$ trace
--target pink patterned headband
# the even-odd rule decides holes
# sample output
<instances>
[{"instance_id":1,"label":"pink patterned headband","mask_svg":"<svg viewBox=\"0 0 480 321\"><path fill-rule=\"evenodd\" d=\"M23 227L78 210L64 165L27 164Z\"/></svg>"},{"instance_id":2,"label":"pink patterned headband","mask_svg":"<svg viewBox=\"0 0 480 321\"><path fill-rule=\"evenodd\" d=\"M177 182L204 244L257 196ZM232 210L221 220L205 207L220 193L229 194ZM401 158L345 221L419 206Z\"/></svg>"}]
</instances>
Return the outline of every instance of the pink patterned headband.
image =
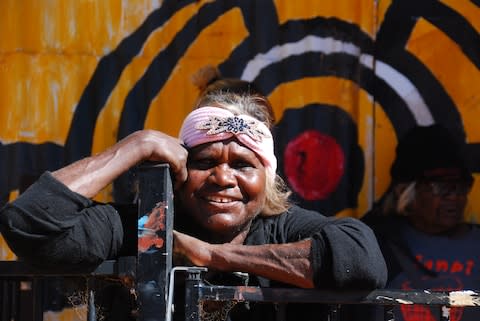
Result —
<instances>
[{"instance_id":1,"label":"pink patterned headband","mask_svg":"<svg viewBox=\"0 0 480 321\"><path fill-rule=\"evenodd\" d=\"M216 107L202 107L191 112L185 119L180 131L180 138L187 147L194 147L204 143L220 141L228 139L234 136L245 146L255 152L260 159L267 170L275 177L277 164L277 160L274 154L274 146L272 134L266 125L251 116L245 115L235 115L231 112L225 109Z\"/></svg>"}]
</instances>

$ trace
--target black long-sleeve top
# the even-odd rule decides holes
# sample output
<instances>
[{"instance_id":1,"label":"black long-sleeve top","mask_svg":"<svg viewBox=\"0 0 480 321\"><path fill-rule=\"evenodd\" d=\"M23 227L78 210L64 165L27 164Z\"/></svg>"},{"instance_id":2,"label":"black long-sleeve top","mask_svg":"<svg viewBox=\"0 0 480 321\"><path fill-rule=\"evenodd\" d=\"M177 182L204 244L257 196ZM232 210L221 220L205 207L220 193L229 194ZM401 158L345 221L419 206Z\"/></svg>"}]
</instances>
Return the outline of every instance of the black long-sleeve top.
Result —
<instances>
[{"instance_id":1,"label":"black long-sleeve top","mask_svg":"<svg viewBox=\"0 0 480 321\"><path fill-rule=\"evenodd\" d=\"M118 255L124 241L124 233L121 217L114 206L95 202L70 190L47 172L35 183L14 201L4 206L0 213L0 230L10 247L20 258L42 269L56 270L64 272L86 272L92 270L105 259L113 258ZM365 224L354 218L328 218L316 212L293 206L289 211L276 216L255 218L245 242L246 245L279 244L297 241L308 238L312 239L311 257L314 274L314 282L317 287L328 288L376 288L385 286L387 274L385 263L374 234ZM279 283L257 277L254 283L264 286L275 286Z\"/></svg>"}]
</instances>

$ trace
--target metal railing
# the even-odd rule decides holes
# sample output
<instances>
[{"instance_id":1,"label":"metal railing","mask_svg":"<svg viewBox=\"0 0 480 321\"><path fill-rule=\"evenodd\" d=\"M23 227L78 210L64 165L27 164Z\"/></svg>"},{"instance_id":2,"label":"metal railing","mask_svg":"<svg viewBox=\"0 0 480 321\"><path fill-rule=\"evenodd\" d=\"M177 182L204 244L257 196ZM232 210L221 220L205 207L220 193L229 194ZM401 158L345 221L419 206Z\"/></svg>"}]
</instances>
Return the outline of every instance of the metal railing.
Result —
<instances>
[{"instance_id":1,"label":"metal railing","mask_svg":"<svg viewBox=\"0 0 480 321\"><path fill-rule=\"evenodd\" d=\"M120 257L116 260L103 262L94 272L85 274L62 274L62 277L83 277L89 281L107 276L117 278L128 276L135 280L139 321L170 321L172 316L174 271L183 271L185 275L185 320L196 321L201 319L200 306L206 301L262 302L279 303L319 303L328 307L328 318L332 321L336 320L343 306L354 304L382 306L384 310L384 320L394 320L393 307L401 305L426 305L437 308L445 321L450 319L449 307L474 307L480 305L480 294L476 291L447 291L443 292L423 290L404 291L400 290L346 291L331 291L307 289L281 288L264 288L248 286L213 286L203 281L203 274L207 269L196 267L172 267L173 194L168 166L164 165L147 164L139 169L139 192L138 217L151 222L157 220L154 229L144 225L138 228L137 255ZM59 274L46 271L39 272L23 262L15 261L0 261L0 321L43 321L42 302L42 285L48 278ZM88 321L96 321L94 293L87 289ZM161 246L154 242L161 239Z\"/></svg>"},{"instance_id":2,"label":"metal railing","mask_svg":"<svg viewBox=\"0 0 480 321\"><path fill-rule=\"evenodd\" d=\"M449 309L453 307L480 307L480 292L471 290L457 291L401 290L381 289L370 291L339 291L289 288L264 288L252 286L227 286L211 285L203 281L203 274L206 269L194 267L180 267L182 271L186 272L185 291L186 308L185 313L185 320L194 321L201 320L201 302L208 301L261 302L266 303L318 303L328 307L328 320L335 321L342 309L350 305L371 305L380 306L383 310L384 320L395 320L393 310L395 306L406 305L424 305L438 309L443 321L450 320ZM20 262L0 262L0 286L1 316L0 321L43 321L42 300L42 285L51 275L30 274L28 266ZM153 291L138 297L139 320L155 320L170 321L172 316L173 283L168 282L172 289L165 293ZM131 263L133 257L119 259L127 261L120 264L116 261L105 262L98 270L91 274L83 275L61 275L65 277L76 277L95 278L107 276L121 276L125 273L130 273L135 264ZM89 292L87 320L92 321L96 320L94 299ZM147 305L153 300L154 304L164 303L166 310L154 313ZM151 312L153 316L144 312Z\"/></svg>"}]
</instances>

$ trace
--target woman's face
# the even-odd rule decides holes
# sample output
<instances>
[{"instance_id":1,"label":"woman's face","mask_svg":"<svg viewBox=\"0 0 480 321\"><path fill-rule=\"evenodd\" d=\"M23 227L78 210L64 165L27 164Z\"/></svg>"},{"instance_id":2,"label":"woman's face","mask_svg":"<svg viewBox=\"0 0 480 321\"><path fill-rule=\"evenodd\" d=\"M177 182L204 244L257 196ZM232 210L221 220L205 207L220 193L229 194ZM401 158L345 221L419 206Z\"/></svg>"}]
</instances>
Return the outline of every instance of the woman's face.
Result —
<instances>
[{"instance_id":1,"label":"woman's face","mask_svg":"<svg viewBox=\"0 0 480 321\"><path fill-rule=\"evenodd\" d=\"M205 229L214 234L211 238L232 238L243 232L247 231L254 217L259 214L265 203L265 187L266 179L265 168L254 152L244 146L233 139L224 141L209 143L197 146L189 151L188 168L188 178L177 194L178 200L185 214L190 216L198 224Z\"/></svg>"}]
</instances>

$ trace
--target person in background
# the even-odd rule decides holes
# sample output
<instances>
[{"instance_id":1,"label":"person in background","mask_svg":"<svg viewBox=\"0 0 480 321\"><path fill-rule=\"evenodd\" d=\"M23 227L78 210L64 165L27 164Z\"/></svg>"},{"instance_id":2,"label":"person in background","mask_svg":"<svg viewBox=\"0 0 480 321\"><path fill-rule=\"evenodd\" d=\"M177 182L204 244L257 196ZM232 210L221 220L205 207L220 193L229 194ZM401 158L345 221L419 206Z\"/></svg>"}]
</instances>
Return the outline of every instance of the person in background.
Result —
<instances>
[{"instance_id":1,"label":"person in background","mask_svg":"<svg viewBox=\"0 0 480 321\"><path fill-rule=\"evenodd\" d=\"M214 272L213 280L229 280L234 271L248 273L249 285L336 289L372 289L383 286L386 280L386 267L374 234L366 225L354 218L328 218L318 213L297 207L288 201L288 191L277 174L273 138L267 124L246 113L236 114L229 111L236 106L240 111L257 110L264 101L252 96L221 92L204 96L202 104L185 118L178 139L154 130L142 130L132 134L103 152L79 161L53 172L46 172L25 192L2 209L0 215L0 228L10 246L20 258L43 269L80 270L90 271L104 260L116 257L123 245L123 226L115 205L96 203L91 198L124 171L143 161L167 162L172 170L175 186L175 209L174 254L183 258L191 264L205 267ZM237 320L322 320L317 306L314 314L296 304L280 309L276 305L240 303L234 306L230 304L219 304L208 309L206 318ZM185 317L177 311L173 317L180 321Z\"/></svg>"},{"instance_id":2,"label":"person in background","mask_svg":"<svg viewBox=\"0 0 480 321\"><path fill-rule=\"evenodd\" d=\"M474 182L465 154L465 142L459 141L442 125L435 124L430 126L419 126L412 129L399 141L396 150L396 157L391 168L391 176L392 182L387 192L371 213L364 216L363 220L375 231L387 264L389 273L387 288L409 290L413 289L448 290L478 289L480 285L480 231L478 225L465 223L464 216L468 195ZM441 315L442 311L436 307L403 305L395 310L395 320L415 321L426 320L442 320ZM480 320L480 314L473 309L467 308L450 308L450 320ZM382 314L376 320L383 320Z\"/></svg>"}]
</instances>

